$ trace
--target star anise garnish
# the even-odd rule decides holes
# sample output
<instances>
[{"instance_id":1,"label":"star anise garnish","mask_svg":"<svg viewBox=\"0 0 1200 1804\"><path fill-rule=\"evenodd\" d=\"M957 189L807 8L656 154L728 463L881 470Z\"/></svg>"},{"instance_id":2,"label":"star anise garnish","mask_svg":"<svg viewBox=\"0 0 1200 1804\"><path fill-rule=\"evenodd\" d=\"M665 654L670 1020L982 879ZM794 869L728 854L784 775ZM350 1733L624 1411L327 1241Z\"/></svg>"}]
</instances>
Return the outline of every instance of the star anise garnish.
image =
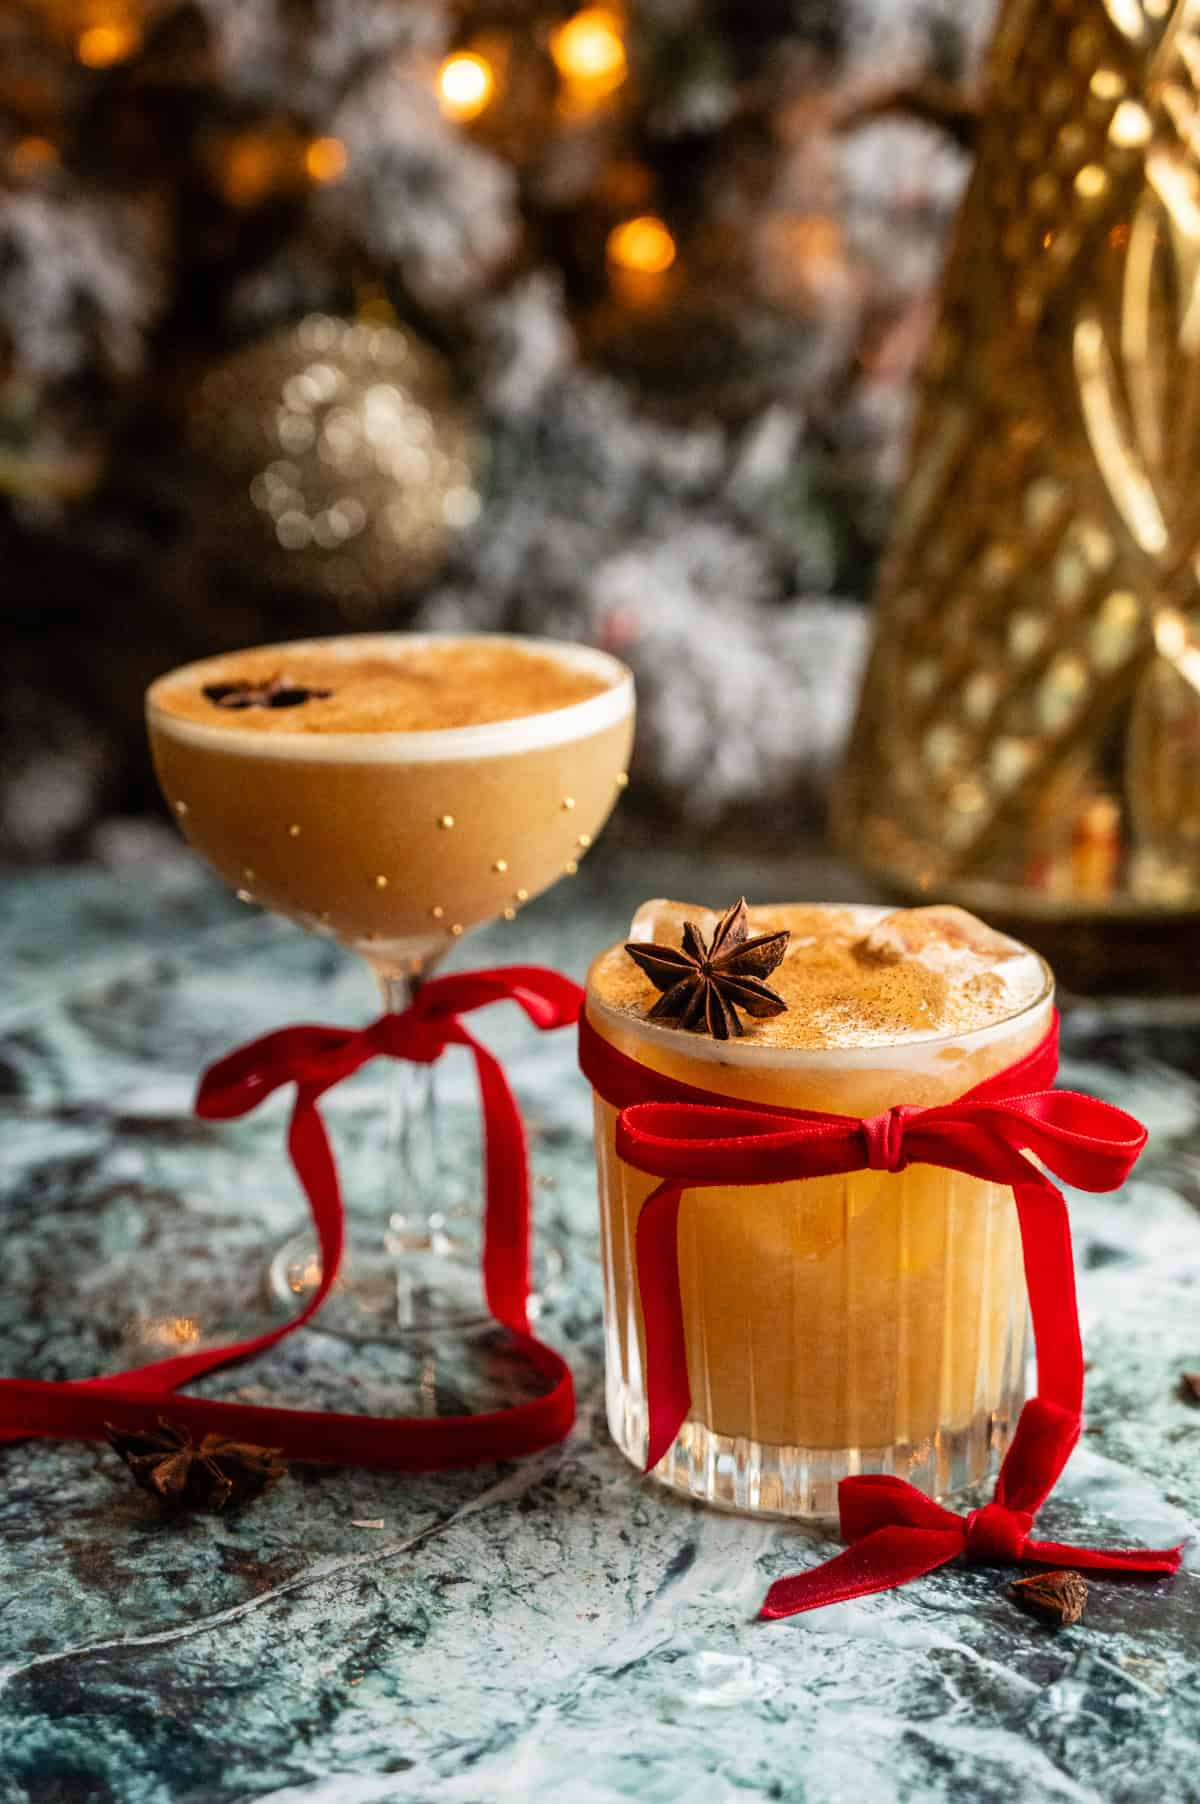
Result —
<instances>
[{"instance_id":1,"label":"star anise garnish","mask_svg":"<svg viewBox=\"0 0 1200 1804\"><path fill-rule=\"evenodd\" d=\"M130 1469L138 1485L162 1501L181 1508L218 1512L253 1500L286 1470L277 1449L228 1440L217 1434L207 1434L197 1446L188 1434L161 1418L155 1430L125 1431L106 1424L108 1441Z\"/></svg>"},{"instance_id":2,"label":"star anise garnish","mask_svg":"<svg viewBox=\"0 0 1200 1804\"><path fill-rule=\"evenodd\" d=\"M1088 1596L1088 1586L1077 1572L1069 1570L1055 1570L1015 1580L1008 1587L1008 1596L1020 1608L1040 1621L1055 1627L1077 1623L1083 1615Z\"/></svg>"},{"instance_id":3,"label":"star anise garnish","mask_svg":"<svg viewBox=\"0 0 1200 1804\"><path fill-rule=\"evenodd\" d=\"M312 699L326 699L332 694L332 690L285 683L278 675L260 683L223 682L206 685L203 690L205 697L216 706L229 710L242 710L253 707L278 709L298 706Z\"/></svg>"},{"instance_id":4,"label":"star anise garnish","mask_svg":"<svg viewBox=\"0 0 1200 1804\"><path fill-rule=\"evenodd\" d=\"M721 1040L744 1033L737 1009L759 1019L785 1013L788 1004L762 980L782 961L790 936L786 929L749 938L746 901L743 897L722 915L709 944L695 922L684 922L681 948L629 941L624 949L662 993L647 1018L671 1023L682 1029L704 1031Z\"/></svg>"}]
</instances>

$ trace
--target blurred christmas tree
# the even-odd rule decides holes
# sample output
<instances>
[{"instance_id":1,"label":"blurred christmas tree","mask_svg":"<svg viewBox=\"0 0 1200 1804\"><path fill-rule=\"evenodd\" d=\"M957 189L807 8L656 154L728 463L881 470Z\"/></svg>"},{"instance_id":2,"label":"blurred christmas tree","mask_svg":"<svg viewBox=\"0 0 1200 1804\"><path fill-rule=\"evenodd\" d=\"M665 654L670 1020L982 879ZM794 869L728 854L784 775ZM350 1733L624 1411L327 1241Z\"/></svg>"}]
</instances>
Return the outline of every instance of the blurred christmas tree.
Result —
<instances>
[{"instance_id":1,"label":"blurred christmas tree","mask_svg":"<svg viewBox=\"0 0 1200 1804\"><path fill-rule=\"evenodd\" d=\"M147 800L138 717L142 682L185 657L259 639L401 624L509 628L602 641L635 664L643 697L642 794L703 827L767 801L800 808L818 786L850 705L868 589L946 223L961 188L965 158L943 131L879 112L879 95L899 85L959 81L978 51L988 0L631 0L623 9L523 0L7 0L0 12L0 494L6 517L7 643L0 683L9 782L0 788L0 853L34 855L76 847L98 813Z\"/></svg>"}]
</instances>

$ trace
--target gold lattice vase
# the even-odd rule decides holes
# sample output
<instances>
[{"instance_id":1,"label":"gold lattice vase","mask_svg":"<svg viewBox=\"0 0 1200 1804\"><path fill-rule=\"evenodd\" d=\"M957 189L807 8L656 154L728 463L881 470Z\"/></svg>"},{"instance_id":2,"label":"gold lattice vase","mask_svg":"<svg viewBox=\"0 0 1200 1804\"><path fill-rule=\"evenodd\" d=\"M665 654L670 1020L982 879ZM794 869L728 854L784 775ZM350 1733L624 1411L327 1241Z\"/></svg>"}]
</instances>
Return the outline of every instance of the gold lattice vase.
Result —
<instances>
[{"instance_id":1,"label":"gold lattice vase","mask_svg":"<svg viewBox=\"0 0 1200 1804\"><path fill-rule=\"evenodd\" d=\"M1009 0L989 56L978 159L959 220L924 378L909 468L882 582L875 642L834 810L836 836L896 892L953 898L1026 932L1079 988L1200 988L1200 0Z\"/></svg>"}]
</instances>

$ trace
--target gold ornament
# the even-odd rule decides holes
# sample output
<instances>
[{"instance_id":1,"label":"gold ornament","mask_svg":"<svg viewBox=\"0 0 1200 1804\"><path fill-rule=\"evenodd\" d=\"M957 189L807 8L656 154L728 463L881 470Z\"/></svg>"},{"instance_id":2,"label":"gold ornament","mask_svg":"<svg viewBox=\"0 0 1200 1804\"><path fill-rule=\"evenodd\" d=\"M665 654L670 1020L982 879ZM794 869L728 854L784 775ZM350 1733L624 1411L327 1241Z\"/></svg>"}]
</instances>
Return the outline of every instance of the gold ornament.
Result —
<instances>
[{"instance_id":1,"label":"gold ornament","mask_svg":"<svg viewBox=\"0 0 1200 1804\"><path fill-rule=\"evenodd\" d=\"M243 488L249 554L255 561L270 553L269 573L330 595L350 621L369 620L395 593L421 585L441 565L452 533L472 524L481 507L474 477L477 448L467 417L453 398L445 362L405 328L315 314L235 353L203 378L189 417L192 441Z\"/></svg>"},{"instance_id":2,"label":"gold ornament","mask_svg":"<svg viewBox=\"0 0 1200 1804\"><path fill-rule=\"evenodd\" d=\"M913 896L951 896L1027 931L1081 987L1182 981L1200 920L1200 501L1195 479L1200 438L1200 9L1194 0L1008 0L991 51L977 162L958 225L880 597L875 645L834 807L836 836L893 886Z\"/></svg>"}]
</instances>

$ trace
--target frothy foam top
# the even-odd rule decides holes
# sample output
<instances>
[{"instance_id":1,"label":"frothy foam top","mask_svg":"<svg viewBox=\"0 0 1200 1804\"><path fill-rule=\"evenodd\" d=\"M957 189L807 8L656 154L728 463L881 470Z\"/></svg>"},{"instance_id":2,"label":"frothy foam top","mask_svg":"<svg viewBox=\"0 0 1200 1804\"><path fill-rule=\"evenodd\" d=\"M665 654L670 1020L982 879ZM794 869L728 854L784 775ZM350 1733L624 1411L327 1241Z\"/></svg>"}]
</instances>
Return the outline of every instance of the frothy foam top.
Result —
<instances>
[{"instance_id":1,"label":"frothy foam top","mask_svg":"<svg viewBox=\"0 0 1200 1804\"><path fill-rule=\"evenodd\" d=\"M783 904L748 909L751 935L786 928L791 935L785 957L767 981L788 1003L787 1013L761 1021L744 1016L745 1037L722 1045L722 1057L751 1046L785 1049L866 1048L954 1036L1000 1023L1035 1003L1047 989L1047 970L1036 954L959 908L944 906L891 911L882 908ZM644 1020L660 995L620 943L599 956L589 976L589 991L600 1003L634 1019ZM658 899L643 904L634 917L628 939L679 946L684 920L693 920L708 938L720 915L706 908ZM695 1034L668 1029L691 1043Z\"/></svg>"},{"instance_id":2,"label":"frothy foam top","mask_svg":"<svg viewBox=\"0 0 1200 1804\"><path fill-rule=\"evenodd\" d=\"M552 712L590 699L612 686L596 671L506 638L430 639L397 637L365 640L357 650L353 639L259 648L211 659L167 676L153 688L153 705L164 715L192 723L257 735L277 736L433 732L488 725Z\"/></svg>"}]
</instances>

